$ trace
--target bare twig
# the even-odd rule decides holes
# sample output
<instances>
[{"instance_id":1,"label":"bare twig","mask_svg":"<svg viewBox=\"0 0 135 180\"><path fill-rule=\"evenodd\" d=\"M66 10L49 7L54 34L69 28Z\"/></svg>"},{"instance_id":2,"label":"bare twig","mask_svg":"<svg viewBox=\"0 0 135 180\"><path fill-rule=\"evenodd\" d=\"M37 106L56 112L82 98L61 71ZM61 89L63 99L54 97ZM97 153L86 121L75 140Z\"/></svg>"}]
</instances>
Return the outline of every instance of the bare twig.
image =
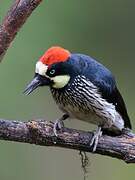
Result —
<instances>
[{"instance_id":1,"label":"bare twig","mask_svg":"<svg viewBox=\"0 0 135 180\"><path fill-rule=\"evenodd\" d=\"M43 121L44 120L36 121L22 122L18 121L0 120L0 139L4 140L22 142L28 143L45 146L54 146L68 148L85 151L86 152L91 152L92 149L89 144L93 134L92 132L86 132L78 130L73 129L65 128L61 131L58 131L58 137L54 136L53 125L55 125L51 122ZM125 133L127 134L117 137L104 136L100 137L96 152L95 153L106 155L113 157L115 157L123 160L128 163L135 163L135 135L131 133Z\"/></svg>"},{"instance_id":2,"label":"bare twig","mask_svg":"<svg viewBox=\"0 0 135 180\"><path fill-rule=\"evenodd\" d=\"M3 21L2 25L0 27L0 61L2 61L3 57L5 54L8 48L15 37L17 33L22 26L33 11L40 3L43 0L16 0L13 5L8 12L6 16Z\"/></svg>"},{"instance_id":3,"label":"bare twig","mask_svg":"<svg viewBox=\"0 0 135 180\"><path fill-rule=\"evenodd\" d=\"M72 129L64 128L62 132L58 132L58 137L55 136L53 130L53 123L45 121L38 121L24 122L4 120L0 119L0 139L3 140L22 142L45 146L55 146L80 150L87 152L91 152L91 147L89 146L91 138L92 138L93 134L92 132L86 132ZM34 9L39 5L42 0L16 0L13 5L10 9L7 15L4 19L2 24L0 27L0 61L1 61L7 50L9 46L15 37L17 33ZM118 158L123 160L128 163L135 163L135 134L130 133L128 132L119 137L115 137L105 136L100 137L97 147L96 153Z\"/></svg>"}]
</instances>

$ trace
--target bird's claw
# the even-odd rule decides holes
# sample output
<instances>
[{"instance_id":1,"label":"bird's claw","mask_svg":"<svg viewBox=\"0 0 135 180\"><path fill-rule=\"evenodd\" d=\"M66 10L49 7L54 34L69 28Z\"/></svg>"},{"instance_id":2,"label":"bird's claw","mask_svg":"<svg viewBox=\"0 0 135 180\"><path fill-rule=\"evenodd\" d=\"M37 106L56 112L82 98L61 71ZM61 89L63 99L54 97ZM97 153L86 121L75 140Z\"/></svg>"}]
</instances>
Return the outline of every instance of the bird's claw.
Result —
<instances>
[{"instance_id":1,"label":"bird's claw","mask_svg":"<svg viewBox=\"0 0 135 180\"><path fill-rule=\"evenodd\" d=\"M53 129L55 136L58 136L57 131L62 129L64 126L64 122L62 121L66 120L69 116L68 114L64 114L60 119L58 119L55 121Z\"/></svg>"},{"instance_id":2,"label":"bird's claw","mask_svg":"<svg viewBox=\"0 0 135 180\"><path fill-rule=\"evenodd\" d=\"M95 152L97 147L98 141L99 139L102 135L101 127L98 127L94 133L93 137L92 138L90 143L90 147L92 147L93 145L92 152Z\"/></svg>"},{"instance_id":3,"label":"bird's claw","mask_svg":"<svg viewBox=\"0 0 135 180\"><path fill-rule=\"evenodd\" d=\"M53 130L56 137L57 135L58 137L57 131L62 129L64 127L64 123L61 119L57 119L54 124Z\"/></svg>"}]
</instances>

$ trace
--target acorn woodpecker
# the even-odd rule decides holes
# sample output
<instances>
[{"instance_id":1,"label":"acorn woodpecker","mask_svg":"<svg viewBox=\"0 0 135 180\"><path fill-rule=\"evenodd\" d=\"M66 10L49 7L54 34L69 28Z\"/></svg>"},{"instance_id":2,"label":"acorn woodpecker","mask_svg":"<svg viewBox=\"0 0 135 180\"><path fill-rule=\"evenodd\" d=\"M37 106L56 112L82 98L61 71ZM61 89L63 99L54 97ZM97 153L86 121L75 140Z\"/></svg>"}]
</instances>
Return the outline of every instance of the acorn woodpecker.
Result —
<instances>
[{"instance_id":1,"label":"acorn woodpecker","mask_svg":"<svg viewBox=\"0 0 135 180\"><path fill-rule=\"evenodd\" d=\"M98 125L97 129L90 144L94 146L92 151L95 151L98 140L102 133L113 135L117 135L121 134L123 129L131 129L131 125L130 121L124 101L116 85L115 79L111 72L105 67L94 59L89 56L82 54L71 53L67 50L61 47L56 46L49 48L39 60L36 64L35 74L34 78L24 91L27 94L29 94L39 86L49 86L53 97L56 103L63 112L64 114L61 118L57 120L54 126L54 131L57 136L57 127L60 126L62 121L68 118L74 118L92 123Z\"/></svg>"}]
</instances>

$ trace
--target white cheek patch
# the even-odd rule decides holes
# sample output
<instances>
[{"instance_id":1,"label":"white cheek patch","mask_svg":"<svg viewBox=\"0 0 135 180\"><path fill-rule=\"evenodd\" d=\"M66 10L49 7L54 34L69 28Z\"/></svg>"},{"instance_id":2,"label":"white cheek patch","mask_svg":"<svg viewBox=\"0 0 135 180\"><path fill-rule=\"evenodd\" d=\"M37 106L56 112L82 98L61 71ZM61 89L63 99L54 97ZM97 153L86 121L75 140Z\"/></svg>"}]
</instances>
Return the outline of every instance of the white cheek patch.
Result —
<instances>
[{"instance_id":1,"label":"white cheek patch","mask_svg":"<svg viewBox=\"0 0 135 180\"><path fill-rule=\"evenodd\" d=\"M37 73L43 76L45 76L48 68L48 66L44 64L40 61L39 60L36 64L35 73Z\"/></svg>"},{"instance_id":2,"label":"white cheek patch","mask_svg":"<svg viewBox=\"0 0 135 180\"><path fill-rule=\"evenodd\" d=\"M53 83L53 87L57 89L62 88L67 85L70 79L70 76L68 75L60 75L56 76L50 79L53 80L54 84Z\"/></svg>"}]
</instances>

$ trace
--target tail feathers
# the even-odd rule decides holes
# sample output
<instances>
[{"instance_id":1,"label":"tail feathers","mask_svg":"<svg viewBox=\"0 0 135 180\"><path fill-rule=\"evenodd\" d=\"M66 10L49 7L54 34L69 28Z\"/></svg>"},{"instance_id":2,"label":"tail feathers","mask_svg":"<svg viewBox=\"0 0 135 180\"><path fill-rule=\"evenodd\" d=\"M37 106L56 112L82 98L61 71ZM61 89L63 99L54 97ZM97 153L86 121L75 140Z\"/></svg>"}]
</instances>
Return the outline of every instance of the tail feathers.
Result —
<instances>
[{"instance_id":1,"label":"tail feathers","mask_svg":"<svg viewBox=\"0 0 135 180\"><path fill-rule=\"evenodd\" d=\"M129 134L127 135L132 134L132 130L128 128L124 128L121 130L117 130L115 131L111 129L108 129L102 128L102 134L104 135L113 136L111 137L119 136L123 134Z\"/></svg>"},{"instance_id":2,"label":"tail feathers","mask_svg":"<svg viewBox=\"0 0 135 180\"><path fill-rule=\"evenodd\" d=\"M114 136L112 137L118 136L122 134L122 131L119 130L115 131L111 129L108 129L102 128L102 133L103 135Z\"/></svg>"}]
</instances>

